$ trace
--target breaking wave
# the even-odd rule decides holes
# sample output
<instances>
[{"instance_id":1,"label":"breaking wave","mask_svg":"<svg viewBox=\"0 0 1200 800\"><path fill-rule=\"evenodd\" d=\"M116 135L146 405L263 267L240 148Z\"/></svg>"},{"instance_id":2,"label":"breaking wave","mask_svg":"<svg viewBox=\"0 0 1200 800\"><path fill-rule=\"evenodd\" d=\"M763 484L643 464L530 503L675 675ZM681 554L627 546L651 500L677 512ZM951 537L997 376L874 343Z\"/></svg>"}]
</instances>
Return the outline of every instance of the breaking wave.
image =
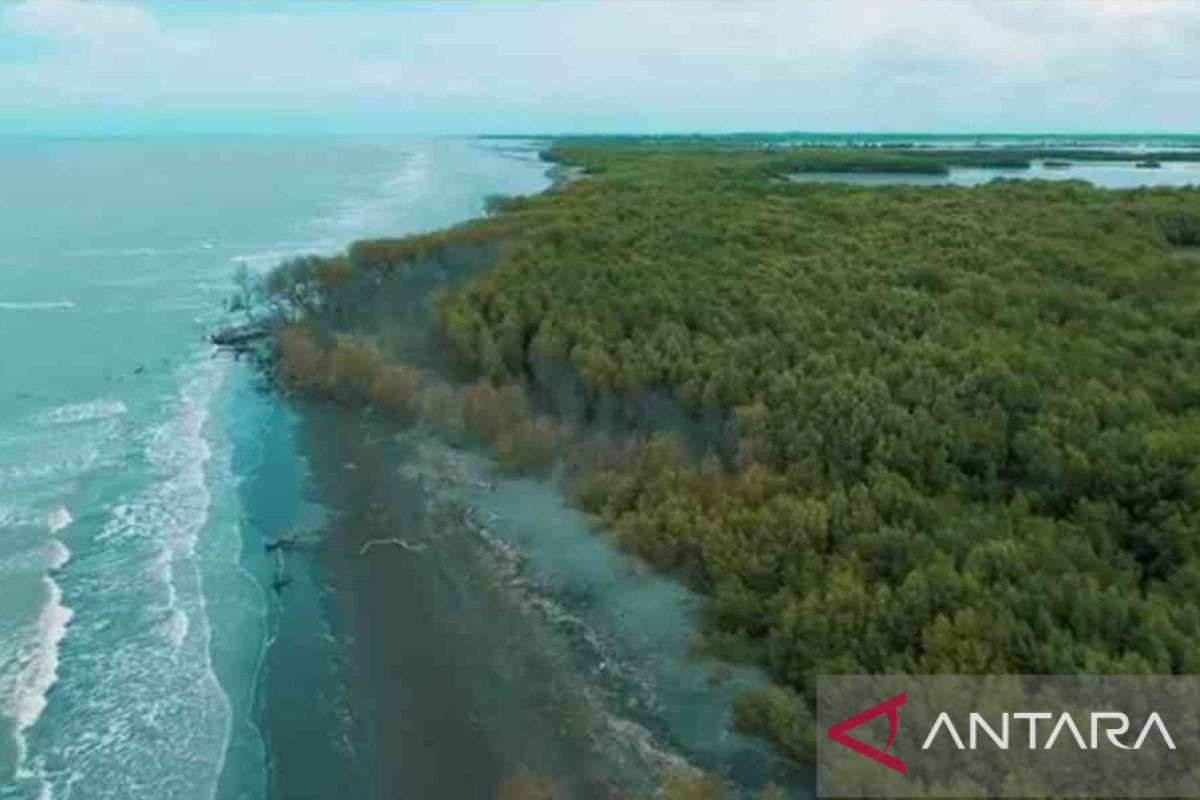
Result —
<instances>
[{"instance_id":1,"label":"breaking wave","mask_svg":"<svg viewBox=\"0 0 1200 800\"><path fill-rule=\"evenodd\" d=\"M52 425L94 421L108 419L125 414L128 410L124 403L119 400L111 399L99 399L93 401L63 405L40 413L33 416L32 421L39 425Z\"/></svg>"},{"instance_id":2,"label":"breaking wave","mask_svg":"<svg viewBox=\"0 0 1200 800\"><path fill-rule=\"evenodd\" d=\"M64 300L62 301L30 301L26 302L6 301L0 301L0 310L20 311L53 310L71 310L76 307L74 301Z\"/></svg>"}]
</instances>

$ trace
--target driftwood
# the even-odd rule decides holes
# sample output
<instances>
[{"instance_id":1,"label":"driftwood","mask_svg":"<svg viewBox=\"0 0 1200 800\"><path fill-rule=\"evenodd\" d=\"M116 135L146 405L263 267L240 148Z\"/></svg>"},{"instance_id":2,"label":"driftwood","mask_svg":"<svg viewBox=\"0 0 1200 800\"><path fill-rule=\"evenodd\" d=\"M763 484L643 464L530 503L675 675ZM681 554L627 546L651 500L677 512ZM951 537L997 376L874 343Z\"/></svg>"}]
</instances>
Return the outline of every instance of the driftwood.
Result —
<instances>
[{"instance_id":1,"label":"driftwood","mask_svg":"<svg viewBox=\"0 0 1200 800\"><path fill-rule=\"evenodd\" d=\"M292 552L314 547L320 543L319 537L312 536L292 535L266 541L264 546L267 552Z\"/></svg>"},{"instance_id":2,"label":"driftwood","mask_svg":"<svg viewBox=\"0 0 1200 800\"><path fill-rule=\"evenodd\" d=\"M212 333L208 337L210 342L216 346L234 349L244 349L269 335L269 329L264 325L255 322L223 328Z\"/></svg>"},{"instance_id":3,"label":"driftwood","mask_svg":"<svg viewBox=\"0 0 1200 800\"><path fill-rule=\"evenodd\" d=\"M401 538L391 537L390 538L378 539L368 541L363 544L359 551L359 556L364 556L372 547L388 545L398 546L408 551L418 553L424 551L426 547L424 544L410 542Z\"/></svg>"}]
</instances>

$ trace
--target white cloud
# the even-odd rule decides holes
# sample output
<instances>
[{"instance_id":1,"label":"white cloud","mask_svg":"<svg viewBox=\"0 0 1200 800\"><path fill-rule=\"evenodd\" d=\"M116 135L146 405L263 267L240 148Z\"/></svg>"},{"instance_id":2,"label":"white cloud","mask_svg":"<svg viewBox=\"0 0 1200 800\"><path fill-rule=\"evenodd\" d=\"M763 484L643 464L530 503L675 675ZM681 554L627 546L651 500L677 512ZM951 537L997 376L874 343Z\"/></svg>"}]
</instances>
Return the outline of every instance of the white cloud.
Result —
<instances>
[{"instance_id":1,"label":"white cloud","mask_svg":"<svg viewBox=\"0 0 1200 800\"><path fill-rule=\"evenodd\" d=\"M0 107L61 115L79 107L120 114L123 119L209 116L237 127L247 114L321 118L322 127L390 127L408 130L760 128L827 129L869 128L1150 129L1200 128L1200 3L1131 0L965 2L961 0L796 2L677 2L342 4L283 3L206 12L202 3L159 6L62 0L32 0L0 11ZM5 57L5 39L39 48L33 56Z\"/></svg>"},{"instance_id":2,"label":"white cloud","mask_svg":"<svg viewBox=\"0 0 1200 800\"><path fill-rule=\"evenodd\" d=\"M79 0L29 0L10 4L3 10L3 21L6 28L20 35L60 41L66 44L108 50L128 46L132 44L156 47L176 47L186 45L186 38L166 35L147 8L124 2L86 2Z\"/></svg>"}]
</instances>

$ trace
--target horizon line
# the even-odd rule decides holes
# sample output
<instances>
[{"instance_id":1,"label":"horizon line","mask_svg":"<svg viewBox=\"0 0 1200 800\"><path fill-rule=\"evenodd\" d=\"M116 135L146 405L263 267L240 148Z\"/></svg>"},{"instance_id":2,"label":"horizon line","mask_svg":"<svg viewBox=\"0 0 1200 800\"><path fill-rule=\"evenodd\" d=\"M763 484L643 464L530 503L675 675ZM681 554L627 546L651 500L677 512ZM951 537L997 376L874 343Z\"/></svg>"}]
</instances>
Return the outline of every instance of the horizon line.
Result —
<instances>
[{"instance_id":1,"label":"horizon line","mask_svg":"<svg viewBox=\"0 0 1200 800\"><path fill-rule=\"evenodd\" d=\"M433 139L586 139L591 138L668 139L689 138L815 137L948 138L1029 137L1096 139L1193 139L1200 143L1200 131L1143 131L967 130L950 131L887 129L836 130L800 129L654 131L622 131L560 132L548 131L526 132L444 132L362 131L357 130L331 131L240 130L210 131L205 130L80 132L52 131L5 131L0 128L0 140L33 139L88 140L170 138L376 138Z\"/></svg>"}]
</instances>

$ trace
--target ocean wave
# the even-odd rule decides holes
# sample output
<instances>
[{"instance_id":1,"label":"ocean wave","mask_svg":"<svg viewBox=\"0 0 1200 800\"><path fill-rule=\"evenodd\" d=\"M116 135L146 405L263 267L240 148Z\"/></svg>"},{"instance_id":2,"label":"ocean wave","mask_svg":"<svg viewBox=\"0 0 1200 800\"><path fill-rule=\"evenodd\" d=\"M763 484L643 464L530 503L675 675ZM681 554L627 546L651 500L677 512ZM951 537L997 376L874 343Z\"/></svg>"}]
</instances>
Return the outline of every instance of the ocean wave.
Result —
<instances>
[{"instance_id":1,"label":"ocean wave","mask_svg":"<svg viewBox=\"0 0 1200 800\"><path fill-rule=\"evenodd\" d=\"M331 239L315 239L312 241L290 245L281 245L275 248L236 254L230 257L229 262L235 265L243 265L252 272L263 272L271 269L285 260L309 254L327 252L337 248L337 243Z\"/></svg>"},{"instance_id":2,"label":"ocean wave","mask_svg":"<svg viewBox=\"0 0 1200 800\"><path fill-rule=\"evenodd\" d=\"M99 796L170 796L184 779L199 792L215 787L232 728L232 706L217 677L209 647L209 627L195 545L208 523L210 493L207 465L211 454L206 432L212 402L231 363L203 357L180 370L180 389L167 418L140 437L152 481L126 502L112 507L89 549L88 566L72 576L68 589L79 591L72 636L76 641L66 658L86 658L86 669L70 669L55 691L54 737L32 736L29 763L34 774L44 774L59 795L69 779ZM71 763L73 775L69 778L41 768L65 760ZM124 768L136 763L136 773Z\"/></svg>"},{"instance_id":3,"label":"ocean wave","mask_svg":"<svg viewBox=\"0 0 1200 800\"><path fill-rule=\"evenodd\" d=\"M47 516L46 521L48 529L52 533L56 533L68 527L74 522L74 518L65 507L60 505L51 511ZM56 569L62 564L58 564L52 568Z\"/></svg>"},{"instance_id":4,"label":"ocean wave","mask_svg":"<svg viewBox=\"0 0 1200 800\"><path fill-rule=\"evenodd\" d=\"M8 549L0 558L0 575L9 574L27 574L45 570L52 575L67 563L71 553L59 539L49 539L46 552L38 548L18 547ZM0 527L23 528L27 529L23 534L36 531L42 526L50 527L47 515L26 514L17 509L0 509ZM0 658L4 655L0 647Z\"/></svg>"},{"instance_id":5,"label":"ocean wave","mask_svg":"<svg viewBox=\"0 0 1200 800\"><path fill-rule=\"evenodd\" d=\"M50 539L41 546L28 550L19 562L0 563L0 574L42 574L40 581L43 598L33 618L10 633L7 640L0 634L0 665L0 712L14 721L15 772L18 784L38 798L52 798L49 785L27 762L28 749L27 733L41 718L49 702L49 693L58 680L60 657L59 649L74 615L63 601L63 592L53 576L70 560L70 550L58 539Z\"/></svg>"},{"instance_id":6,"label":"ocean wave","mask_svg":"<svg viewBox=\"0 0 1200 800\"><path fill-rule=\"evenodd\" d=\"M61 407L16 420L17 424L0 432L0 518L0 526L16 525L37 527L45 530L64 523L66 519L59 508L65 498L76 492L81 482L107 468L122 463L126 442L120 435L125 427L115 409Z\"/></svg>"},{"instance_id":7,"label":"ocean wave","mask_svg":"<svg viewBox=\"0 0 1200 800\"><path fill-rule=\"evenodd\" d=\"M205 240L194 245L167 247L140 246L111 248L87 248L74 251L75 256L90 258L121 257L174 256L191 254L211 250L215 247L213 242Z\"/></svg>"},{"instance_id":8,"label":"ocean wave","mask_svg":"<svg viewBox=\"0 0 1200 800\"><path fill-rule=\"evenodd\" d=\"M14 657L16 666L7 695L5 714L15 720L17 730L18 768L24 764L27 749L23 734L39 720L47 704L49 691L58 679L59 645L73 616L73 611L63 604L61 588L48 576L43 578L47 599L34 624L34 633L16 652ZM58 554L52 554L52 558L60 558Z\"/></svg>"},{"instance_id":9,"label":"ocean wave","mask_svg":"<svg viewBox=\"0 0 1200 800\"><path fill-rule=\"evenodd\" d=\"M108 419L126 414L128 409L122 401L114 399L104 398L86 402L67 404L35 414L30 420L37 425L50 425L76 423Z\"/></svg>"},{"instance_id":10,"label":"ocean wave","mask_svg":"<svg viewBox=\"0 0 1200 800\"><path fill-rule=\"evenodd\" d=\"M89 471L100 463L101 453L95 449L88 449L51 462L28 466L0 469L0 483L8 492L22 486L26 487L64 478L78 476Z\"/></svg>"},{"instance_id":11,"label":"ocean wave","mask_svg":"<svg viewBox=\"0 0 1200 800\"><path fill-rule=\"evenodd\" d=\"M178 562L194 556L197 539L207 520L210 495L205 477L205 468L212 454L204 432L209 416L208 403L224 376L225 364L219 361L209 361L189 375L180 393L176 413L166 422L150 430L145 437L145 455L153 470L163 478L146 493L132 502L117 505L111 510L109 521L97 536L98 541L152 538L158 553L146 565L146 576L163 587L165 593L164 618L178 620L180 614L187 616L180 606L175 571ZM162 627L176 632L181 626L178 621Z\"/></svg>"},{"instance_id":12,"label":"ocean wave","mask_svg":"<svg viewBox=\"0 0 1200 800\"><path fill-rule=\"evenodd\" d=\"M190 619L184 608L176 585L175 566L176 555L171 547L166 547L160 551L158 555L146 568L145 575L149 580L165 588L165 597L163 602L155 605L152 610L160 616L154 626L155 630L167 640L177 649L183 647L190 625Z\"/></svg>"},{"instance_id":13,"label":"ocean wave","mask_svg":"<svg viewBox=\"0 0 1200 800\"><path fill-rule=\"evenodd\" d=\"M183 646L189 631L190 619L187 613L177 606L170 610L168 615L159 628L163 636L171 643L174 648L179 649Z\"/></svg>"},{"instance_id":14,"label":"ocean wave","mask_svg":"<svg viewBox=\"0 0 1200 800\"><path fill-rule=\"evenodd\" d=\"M394 227L397 214L416 205L420 201L423 191L429 184L431 173L427 155L419 150L407 153L399 169L387 177L373 195L367 197L343 201L331 215L319 219L314 223L320 229L330 231L336 240L342 240L364 236L373 232L379 234Z\"/></svg>"},{"instance_id":15,"label":"ocean wave","mask_svg":"<svg viewBox=\"0 0 1200 800\"><path fill-rule=\"evenodd\" d=\"M47 545L49 552L47 560L47 567L52 574L60 570L69 562L71 555L69 548L58 539L51 539Z\"/></svg>"},{"instance_id":16,"label":"ocean wave","mask_svg":"<svg viewBox=\"0 0 1200 800\"><path fill-rule=\"evenodd\" d=\"M345 200L339 203L331 213L312 221L311 227L317 235L303 242L280 242L273 248L230 256L230 262L236 265L244 265L253 272L269 270L284 260L311 253L326 253L344 248L348 241L371 235L381 235L395 228L397 215L417 205L432 176L427 155L417 150L406 154L399 168L385 178L374 192L367 196Z\"/></svg>"},{"instance_id":17,"label":"ocean wave","mask_svg":"<svg viewBox=\"0 0 1200 800\"><path fill-rule=\"evenodd\" d=\"M14 311L31 310L71 310L76 307L75 302L68 300L62 300L60 301L28 301L24 302L16 301L0 301L0 310L10 310Z\"/></svg>"},{"instance_id":18,"label":"ocean wave","mask_svg":"<svg viewBox=\"0 0 1200 800\"><path fill-rule=\"evenodd\" d=\"M90 257L155 255L162 252L159 248L142 246L140 247L110 248L88 248L79 250L74 253L79 256Z\"/></svg>"}]
</instances>

